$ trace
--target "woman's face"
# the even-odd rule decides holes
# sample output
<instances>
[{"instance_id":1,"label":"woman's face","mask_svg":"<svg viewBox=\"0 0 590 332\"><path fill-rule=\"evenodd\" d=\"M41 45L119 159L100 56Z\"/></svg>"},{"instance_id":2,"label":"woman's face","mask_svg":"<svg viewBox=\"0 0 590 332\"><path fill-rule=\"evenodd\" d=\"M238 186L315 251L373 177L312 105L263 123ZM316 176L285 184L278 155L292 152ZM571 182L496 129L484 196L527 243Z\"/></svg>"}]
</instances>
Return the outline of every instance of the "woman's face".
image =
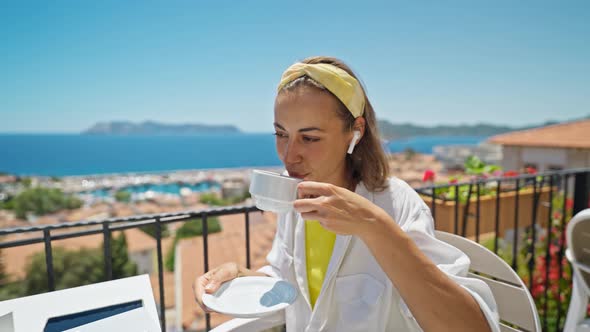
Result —
<instances>
[{"instance_id":1,"label":"woman's face","mask_svg":"<svg viewBox=\"0 0 590 332\"><path fill-rule=\"evenodd\" d=\"M346 185L346 152L352 137L352 133L343 131L344 123L337 115L338 103L333 96L313 88L302 87L291 91L279 94L276 99L274 113L274 126L276 134L276 146L279 157L284 164L290 176L313 181L326 182L341 186Z\"/></svg>"}]
</instances>

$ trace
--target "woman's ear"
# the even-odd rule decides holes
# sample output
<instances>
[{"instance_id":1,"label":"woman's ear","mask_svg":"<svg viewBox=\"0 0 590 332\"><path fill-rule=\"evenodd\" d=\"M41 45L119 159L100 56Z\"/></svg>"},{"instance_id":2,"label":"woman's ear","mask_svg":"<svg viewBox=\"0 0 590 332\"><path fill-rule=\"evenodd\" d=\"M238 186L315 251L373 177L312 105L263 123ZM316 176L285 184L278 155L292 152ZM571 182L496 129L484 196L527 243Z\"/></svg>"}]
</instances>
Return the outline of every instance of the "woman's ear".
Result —
<instances>
[{"instance_id":1,"label":"woman's ear","mask_svg":"<svg viewBox=\"0 0 590 332\"><path fill-rule=\"evenodd\" d=\"M361 116L357 118L356 118L353 125L353 132L355 131L359 131L360 133L359 139L364 136L365 129L366 123L365 118Z\"/></svg>"},{"instance_id":2,"label":"woman's ear","mask_svg":"<svg viewBox=\"0 0 590 332\"><path fill-rule=\"evenodd\" d=\"M355 120L355 121L353 125L353 136L349 145L347 152L348 154L352 154L354 148L363 135L364 134L365 126L365 122L364 118L360 117Z\"/></svg>"}]
</instances>

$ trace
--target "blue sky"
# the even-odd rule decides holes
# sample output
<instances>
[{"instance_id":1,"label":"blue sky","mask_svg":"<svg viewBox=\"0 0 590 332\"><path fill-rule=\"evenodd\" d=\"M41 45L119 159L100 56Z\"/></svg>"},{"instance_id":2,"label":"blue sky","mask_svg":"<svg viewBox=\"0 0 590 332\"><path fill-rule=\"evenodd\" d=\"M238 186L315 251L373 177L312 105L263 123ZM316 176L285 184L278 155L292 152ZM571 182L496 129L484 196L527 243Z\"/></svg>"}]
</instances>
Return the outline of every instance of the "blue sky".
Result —
<instances>
[{"instance_id":1,"label":"blue sky","mask_svg":"<svg viewBox=\"0 0 590 332\"><path fill-rule=\"evenodd\" d=\"M99 121L124 120L136 121L153 120L171 123L233 124L247 132L270 132L272 128L272 111L275 88L283 70L293 62L311 55L332 55L344 59L361 77L379 117L396 123L407 122L424 125L485 123L519 125L539 123L549 119L564 120L590 115L590 2L586 1L403 1L367 2L245 1L1 1L0 9L0 132L78 132Z\"/></svg>"}]
</instances>

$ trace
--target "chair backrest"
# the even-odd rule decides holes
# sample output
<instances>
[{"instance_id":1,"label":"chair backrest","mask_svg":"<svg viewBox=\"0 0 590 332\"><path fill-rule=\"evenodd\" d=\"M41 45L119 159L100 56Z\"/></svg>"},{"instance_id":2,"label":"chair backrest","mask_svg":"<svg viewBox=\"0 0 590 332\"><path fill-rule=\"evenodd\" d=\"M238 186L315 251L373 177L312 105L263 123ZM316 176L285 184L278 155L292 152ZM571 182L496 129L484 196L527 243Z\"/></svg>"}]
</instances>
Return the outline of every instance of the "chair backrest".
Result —
<instances>
[{"instance_id":1,"label":"chair backrest","mask_svg":"<svg viewBox=\"0 0 590 332\"><path fill-rule=\"evenodd\" d=\"M575 273L579 273L580 278L584 283L583 287L586 293L590 294L590 271L587 270L590 269L590 209L585 209L574 216L568 224L566 235L568 250L569 248L568 258L571 258Z\"/></svg>"},{"instance_id":2,"label":"chair backrest","mask_svg":"<svg viewBox=\"0 0 590 332\"><path fill-rule=\"evenodd\" d=\"M500 318L500 325L501 331L505 332L522 331L541 331L541 327L535 303L526 286L522 280L504 260L486 248L475 242L457 235L440 231L436 231L436 238L453 246L461 250L469 257L471 262L469 276L484 281L490 288L496 301Z\"/></svg>"}]
</instances>

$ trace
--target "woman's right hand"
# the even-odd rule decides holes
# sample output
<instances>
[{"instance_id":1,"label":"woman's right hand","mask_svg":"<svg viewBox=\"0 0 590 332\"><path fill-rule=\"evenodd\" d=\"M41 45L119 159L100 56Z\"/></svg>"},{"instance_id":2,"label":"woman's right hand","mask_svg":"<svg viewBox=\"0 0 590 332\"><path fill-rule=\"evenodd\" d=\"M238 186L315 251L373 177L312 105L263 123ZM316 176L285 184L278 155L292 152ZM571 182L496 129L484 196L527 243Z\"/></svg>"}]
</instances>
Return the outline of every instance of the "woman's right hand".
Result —
<instances>
[{"instance_id":1,"label":"woman's right hand","mask_svg":"<svg viewBox=\"0 0 590 332\"><path fill-rule=\"evenodd\" d=\"M203 275L196 278L193 284L193 290L195 299L201 308L206 312L211 312L211 310L204 305L202 301L202 297L204 293L213 293L218 290L222 283L232 280L242 275L241 271L243 271L238 264L232 262L223 264L209 271Z\"/></svg>"}]
</instances>

